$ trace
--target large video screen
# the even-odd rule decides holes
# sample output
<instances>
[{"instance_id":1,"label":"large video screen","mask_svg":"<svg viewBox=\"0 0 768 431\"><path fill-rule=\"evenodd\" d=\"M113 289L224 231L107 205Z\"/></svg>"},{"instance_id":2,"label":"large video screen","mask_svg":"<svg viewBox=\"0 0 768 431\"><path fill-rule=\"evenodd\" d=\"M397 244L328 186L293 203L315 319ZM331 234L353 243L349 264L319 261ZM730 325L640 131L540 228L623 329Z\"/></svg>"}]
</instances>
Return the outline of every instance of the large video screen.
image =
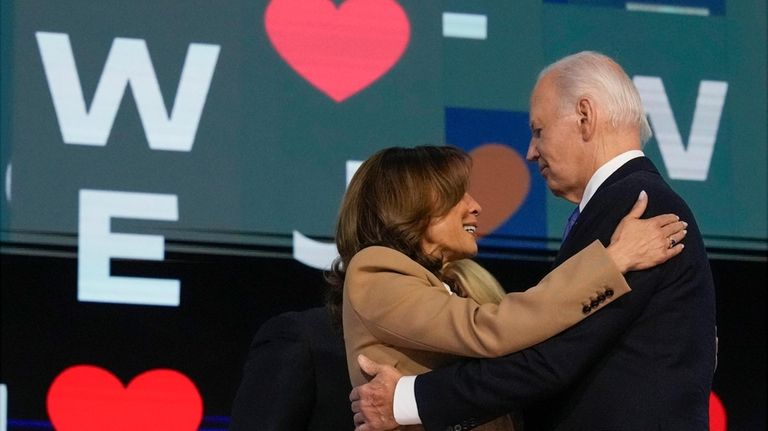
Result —
<instances>
[{"instance_id":1,"label":"large video screen","mask_svg":"<svg viewBox=\"0 0 768 431\"><path fill-rule=\"evenodd\" d=\"M48 421L52 406L43 401L49 388L66 387L67 378L105 382L111 366L125 384L133 378L168 382L189 395L189 385L206 381L204 365L179 364L170 352L156 362L138 332L166 324L169 338L154 336L156 343L187 337L187 331L219 312L249 319L226 339L246 349L249 336L270 314L318 304L320 289L289 291L299 281L322 285L322 273L336 255L333 238L338 207L350 177L361 161L383 147L446 143L466 149L474 158L473 194L483 207L481 258L546 260L559 247L563 225L572 206L549 193L535 165L524 160L529 142L528 100L539 70L560 57L585 49L605 53L622 64L639 89L654 135L643 151L693 210L712 258L765 264L768 247L768 147L766 9L765 1L687 0L574 0L474 1L318 0L153 1L24 0L2 2L1 15L0 125L2 196L0 203L3 274L2 320L3 350L0 406L14 414ZM227 404L243 351L233 349L227 389L203 383L202 399L185 399L209 429L225 428ZM37 355L41 376L26 368L30 345L37 354L75 334L77 355L61 345L47 362ZM118 361L91 344L97 341L116 351L137 353L138 362ZM284 266L286 276L261 275L247 284L230 274L252 277L252 268L266 271ZM126 338L124 343L94 332L93 324ZM222 329L231 331L236 322L230 318ZM54 331L35 338L40 327ZM764 344L757 343L757 356L764 355Z\"/></svg>"},{"instance_id":2,"label":"large video screen","mask_svg":"<svg viewBox=\"0 0 768 431\"><path fill-rule=\"evenodd\" d=\"M320 265L334 256L319 250L333 237L335 217L351 166L383 147L443 143L461 146L476 155L477 170L499 175L498 187L480 191L487 214L495 214L485 227L488 244L504 248L556 248L569 207L546 190L534 166L524 161L529 137L527 110L529 94L540 68L563 55L585 49L603 51L623 64L641 92L655 136L644 149L675 189L687 199L698 218L708 246L731 250L766 251L766 65L764 19L753 2L725 6L724 1L682 1L668 7L611 1L547 1L463 3L372 1L362 2L277 0L270 2L191 3L139 2L12 2L3 6L3 240L22 243L78 245L86 262L108 252L150 258L164 248L145 237L133 237L139 250L114 235L154 235L179 247L225 252L248 246L258 250L287 249ZM512 193L516 205L498 204Z\"/></svg>"}]
</instances>

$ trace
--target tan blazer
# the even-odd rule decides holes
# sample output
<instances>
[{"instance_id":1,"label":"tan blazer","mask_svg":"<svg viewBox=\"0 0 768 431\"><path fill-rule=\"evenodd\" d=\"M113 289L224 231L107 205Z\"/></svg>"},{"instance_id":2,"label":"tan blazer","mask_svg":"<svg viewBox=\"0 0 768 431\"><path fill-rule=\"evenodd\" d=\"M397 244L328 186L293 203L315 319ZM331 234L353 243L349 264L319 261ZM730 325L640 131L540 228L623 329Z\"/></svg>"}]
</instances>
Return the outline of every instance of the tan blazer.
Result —
<instances>
[{"instance_id":1,"label":"tan blazer","mask_svg":"<svg viewBox=\"0 0 768 431\"><path fill-rule=\"evenodd\" d=\"M375 361L393 366L404 375L421 374L454 360L456 356L473 357L495 357L522 350L546 339L577 323L630 290L628 285L600 242L596 241L551 272L537 285L524 292L508 293L499 304L478 304L470 299L452 295L435 275L405 255L393 249L377 246L365 248L355 255L347 268L343 294L343 326L348 368L352 385L357 386L366 382L357 363L357 355L364 354Z\"/></svg>"}]
</instances>

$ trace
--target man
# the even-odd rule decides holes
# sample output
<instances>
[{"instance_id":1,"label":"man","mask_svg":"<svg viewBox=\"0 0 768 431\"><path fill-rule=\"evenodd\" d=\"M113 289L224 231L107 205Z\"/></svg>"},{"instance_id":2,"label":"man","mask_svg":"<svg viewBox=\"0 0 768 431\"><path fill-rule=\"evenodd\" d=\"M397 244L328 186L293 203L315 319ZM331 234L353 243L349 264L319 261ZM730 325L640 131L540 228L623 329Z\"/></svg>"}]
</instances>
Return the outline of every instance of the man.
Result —
<instances>
[{"instance_id":1,"label":"man","mask_svg":"<svg viewBox=\"0 0 768 431\"><path fill-rule=\"evenodd\" d=\"M347 396L351 387L347 370L343 338L340 331L332 326L329 312L323 306L299 312L289 312L276 316L263 324L253 339L240 386L233 404L230 431L264 431L350 430L354 427L349 416Z\"/></svg>"},{"instance_id":2,"label":"man","mask_svg":"<svg viewBox=\"0 0 768 431\"><path fill-rule=\"evenodd\" d=\"M651 134L636 88L620 66L604 55L584 51L560 60L543 70L531 96L530 119L532 136L527 158L538 163L540 172L553 194L580 205L554 264L560 264L596 238L608 245L614 228L643 189L650 195L645 217L674 212L689 223L685 250L674 260L647 270L625 275L633 291L572 328L529 349L500 358L463 361L422 375L401 378L395 370L360 358L361 367L376 379L353 390L350 396L357 431L395 428L392 401L400 425L423 423L428 430L466 429L510 411L522 409L526 430L708 430L708 402L715 363L715 305L713 281L701 235L689 207L671 189L640 150Z\"/></svg>"}]
</instances>

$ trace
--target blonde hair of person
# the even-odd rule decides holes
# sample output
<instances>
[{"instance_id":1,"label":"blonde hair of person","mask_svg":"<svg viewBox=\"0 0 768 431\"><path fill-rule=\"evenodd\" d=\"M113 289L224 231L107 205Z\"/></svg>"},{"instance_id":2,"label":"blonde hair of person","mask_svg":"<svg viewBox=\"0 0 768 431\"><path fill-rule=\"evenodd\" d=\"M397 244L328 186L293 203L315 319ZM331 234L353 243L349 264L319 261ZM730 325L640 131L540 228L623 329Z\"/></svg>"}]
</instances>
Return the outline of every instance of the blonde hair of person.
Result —
<instances>
[{"instance_id":1,"label":"blonde hair of person","mask_svg":"<svg viewBox=\"0 0 768 431\"><path fill-rule=\"evenodd\" d=\"M506 293L502 287L493 275L480 265L471 259L460 259L460 260L449 262L444 265L442 269L442 279L460 296L469 298L480 304L489 303L493 303L498 304Z\"/></svg>"}]
</instances>

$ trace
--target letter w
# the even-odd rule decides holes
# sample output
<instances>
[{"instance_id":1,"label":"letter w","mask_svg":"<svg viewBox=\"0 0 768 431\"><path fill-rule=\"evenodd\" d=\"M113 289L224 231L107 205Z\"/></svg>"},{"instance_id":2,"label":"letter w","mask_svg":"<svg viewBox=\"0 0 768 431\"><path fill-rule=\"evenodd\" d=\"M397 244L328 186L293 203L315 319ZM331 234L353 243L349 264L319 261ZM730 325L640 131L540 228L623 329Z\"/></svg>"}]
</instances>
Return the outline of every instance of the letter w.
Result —
<instances>
[{"instance_id":1,"label":"letter w","mask_svg":"<svg viewBox=\"0 0 768 431\"><path fill-rule=\"evenodd\" d=\"M102 146L106 145L116 114L124 94L126 86L130 83L149 146L152 150L191 151L202 111L205 103L220 49L218 45L190 43L182 71L171 115L167 113L155 72L144 39L114 38L89 110L86 109L85 101L68 35L63 33L35 32L53 102L64 143L71 144Z\"/></svg>"}]
</instances>

